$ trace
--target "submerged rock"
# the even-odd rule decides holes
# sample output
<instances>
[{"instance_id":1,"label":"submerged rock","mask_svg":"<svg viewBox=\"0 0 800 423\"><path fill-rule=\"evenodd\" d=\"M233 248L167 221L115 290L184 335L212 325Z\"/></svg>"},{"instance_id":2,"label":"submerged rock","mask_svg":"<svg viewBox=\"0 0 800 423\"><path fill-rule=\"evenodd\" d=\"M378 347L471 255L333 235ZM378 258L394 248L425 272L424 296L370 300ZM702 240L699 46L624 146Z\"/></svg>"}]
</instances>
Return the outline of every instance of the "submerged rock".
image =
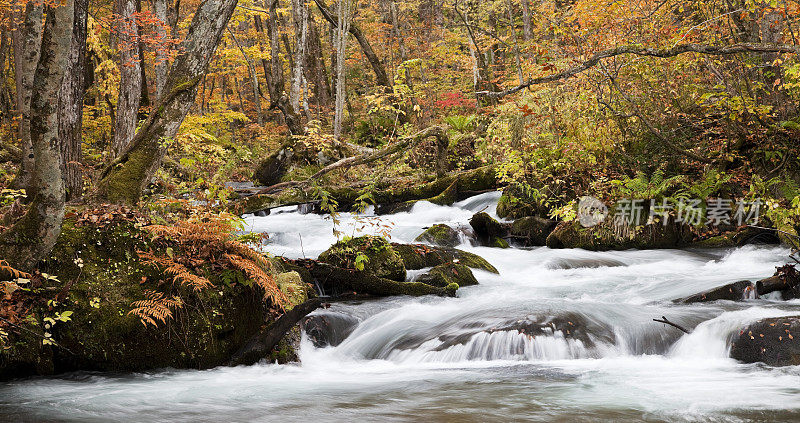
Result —
<instances>
[{"instance_id":1,"label":"submerged rock","mask_svg":"<svg viewBox=\"0 0 800 423\"><path fill-rule=\"evenodd\" d=\"M800 316L790 316L786 317L766 318L750 324L743 328L738 334L734 335L730 352L730 356L735 359L747 363L761 362L773 366L787 366L800 365Z\"/></svg>"},{"instance_id":2,"label":"submerged rock","mask_svg":"<svg viewBox=\"0 0 800 423\"><path fill-rule=\"evenodd\" d=\"M746 299L755 297L755 287L753 283L747 280L743 280L715 288L684 298L675 300L675 302L687 304L703 302L708 302L720 300L741 301Z\"/></svg>"},{"instance_id":3,"label":"submerged rock","mask_svg":"<svg viewBox=\"0 0 800 423\"><path fill-rule=\"evenodd\" d=\"M434 286L445 287L451 284L456 284L460 287L469 286L479 284L469 267L459 263L448 262L438 265L434 267L427 273L419 277L417 281Z\"/></svg>"},{"instance_id":4,"label":"submerged rock","mask_svg":"<svg viewBox=\"0 0 800 423\"><path fill-rule=\"evenodd\" d=\"M322 348L329 346L337 346L347 338L355 329L359 322L357 318L339 313L324 311L306 317L302 323L302 328L315 347Z\"/></svg>"},{"instance_id":5,"label":"submerged rock","mask_svg":"<svg viewBox=\"0 0 800 423\"><path fill-rule=\"evenodd\" d=\"M417 242L424 242L439 246L454 247L460 244L460 239L459 232L447 225L443 224L435 224L426 230L414 240Z\"/></svg>"},{"instance_id":6,"label":"submerged rock","mask_svg":"<svg viewBox=\"0 0 800 423\"><path fill-rule=\"evenodd\" d=\"M362 236L355 238L345 239L336 243L318 257L319 261L341 268L352 269L357 269L380 278L384 278L399 281L405 281L406 271L402 257L388 241L381 237L371 236ZM355 264L359 259L359 265Z\"/></svg>"},{"instance_id":7,"label":"submerged rock","mask_svg":"<svg viewBox=\"0 0 800 423\"><path fill-rule=\"evenodd\" d=\"M499 273L496 268L487 261L478 255L454 248L438 247L434 247L422 244L405 244L391 243L395 250L400 254L407 269L412 270L416 270L436 266L440 264L457 261L457 262L470 268L485 270L494 273Z\"/></svg>"}]
</instances>

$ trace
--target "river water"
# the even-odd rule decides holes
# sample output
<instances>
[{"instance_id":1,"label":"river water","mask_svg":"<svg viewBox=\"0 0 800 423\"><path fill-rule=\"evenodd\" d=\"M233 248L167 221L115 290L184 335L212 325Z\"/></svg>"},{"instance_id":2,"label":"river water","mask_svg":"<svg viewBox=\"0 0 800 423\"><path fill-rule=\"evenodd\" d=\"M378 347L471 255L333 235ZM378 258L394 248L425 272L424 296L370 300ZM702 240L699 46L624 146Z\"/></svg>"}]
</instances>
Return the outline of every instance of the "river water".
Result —
<instances>
[{"instance_id":1,"label":"river water","mask_svg":"<svg viewBox=\"0 0 800 423\"><path fill-rule=\"evenodd\" d=\"M771 275L790 253L785 248L749 246L733 250L668 250L605 252L574 250L481 248L464 245L460 248L480 254L500 270L500 275L474 271L481 285L459 289L457 298L392 298L363 302L334 303L330 309L316 312L349 316L360 322L353 332L337 347L315 348L304 334L300 353L302 364L281 366L270 364L199 371L168 370L142 374L78 374L11 382L0 385L0 421L283 421L293 418L305 421L387 420L402 421L476 421L496 420L567 421L751 421L800 419L800 367L771 368L763 365L745 365L728 358L729 339L744 323L768 316L800 314L800 301L751 300L743 303L723 302L688 306L672 304L671 300L741 279L758 279ZM473 213L482 209L494 215L497 193L480 195L448 207L419 203L409 212L374 219L341 214L338 229L349 236L369 233L389 225L394 242L411 242L427 226L437 222L465 226ZM289 257L315 257L335 241L332 220L283 208L266 217L247 217L250 229L271 234L268 252ZM534 336L514 330L498 330L523 321L545 321L559 318L587 329L585 338L565 336L560 330ZM695 330L689 336L650 319L662 316Z\"/></svg>"}]
</instances>

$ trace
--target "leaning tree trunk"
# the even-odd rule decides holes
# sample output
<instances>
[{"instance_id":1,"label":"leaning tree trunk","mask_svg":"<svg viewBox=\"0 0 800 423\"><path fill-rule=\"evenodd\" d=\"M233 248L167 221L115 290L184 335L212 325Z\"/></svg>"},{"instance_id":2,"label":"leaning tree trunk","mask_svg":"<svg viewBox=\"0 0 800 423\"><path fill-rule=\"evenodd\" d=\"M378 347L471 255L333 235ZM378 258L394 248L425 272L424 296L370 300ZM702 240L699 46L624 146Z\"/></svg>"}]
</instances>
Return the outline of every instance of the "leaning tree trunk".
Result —
<instances>
[{"instance_id":1,"label":"leaning tree trunk","mask_svg":"<svg viewBox=\"0 0 800 423\"><path fill-rule=\"evenodd\" d=\"M26 6L21 22L14 34L14 45L16 88L17 105L20 116L18 131L23 154L20 170L13 184L17 188L33 188L29 187L34 165L33 154L33 147L31 139L30 116L32 87L35 70L39 59L40 46L42 33L42 21L43 7L42 3L31 1ZM29 191L30 196L36 194Z\"/></svg>"},{"instance_id":2,"label":"leaning tree trunk","mask_svg":"<svg viewBox=\"0 0 800 423\"><path fill-rule=\"evenodd\" d=\"M99 199L117 203L135 204L161 164L165 150L164 143L174 138L187 113L194 103L197 94L198 84L207 71L208 65L236 6L238 0L206 0L198 6L181 47L181 53L175 58L165 85L164 92L128 147L102 173L97 192Z\"/></svg>"},{"instance_id":3,"label":"leaning tree trunk","mask_svg":"<svg viewBox=\"0 0 800 423\"><path fill-rule=\"evenodd\" d=\"M82 175L80 163L82 156L81 144L83 139L81 134L85 88L84 80L86 61L86 48L88 5L88 0L75 0L72 40L65 70L65 75L58 96L58 106L60 113L58 127L62 156L62 174L65 184L67 199L70 200L81 196L83 187Z\"/></svg>"},{"instance_id":4,"label":"leaning tree trunk","mask_svg":"<svg viewBox=\"0 0 800 423\"><path fill-rule=\"evenodd\" d=\"M36 193L26 214L9 229L0 235L0 255L14 267L25 271L30 270L51 251L61 230L65 206L65 192L60 167L60 144L58 134L58 95L69 53L73 30L74 4L72 0L67 0L64 6L46 6L46 19L42 33L40 54L34 75L31 94L31 136L34 160L32 182Z\"/></svg>"},{"instance_id":5,"label":"leaning tree trunk","mask_svg":"<svg viewBox=\"0 0 800 423\"><path fill-rule=\"evenodd\" d=\"M115 13L118 15L116 25L118 43L117 47L118 51L120 76L114 133L112 148L115 157L120 155L133 139L136 128L142 91L142 79L140 55L140 47L138 37L138 25L134 17L136 12L136 0L115 0Z\"/></svg>"}]
</instances>

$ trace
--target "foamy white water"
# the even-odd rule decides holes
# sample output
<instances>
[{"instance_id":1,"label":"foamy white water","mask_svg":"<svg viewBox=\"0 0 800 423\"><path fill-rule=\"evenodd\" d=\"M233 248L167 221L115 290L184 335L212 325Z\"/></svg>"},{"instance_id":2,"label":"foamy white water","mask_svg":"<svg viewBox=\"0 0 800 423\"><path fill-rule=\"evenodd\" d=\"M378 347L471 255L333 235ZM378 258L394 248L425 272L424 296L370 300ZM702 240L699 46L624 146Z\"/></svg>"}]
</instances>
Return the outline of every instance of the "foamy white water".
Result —
<instances>
[{"instance_id":1,"label":"foamy white water","mask_svg":"<svg viewBox=\"0 0 800 423\"><path fill-rule=\"evenodd\" d=\"M11 382L0 386L0 420L33 421L282 421L292 418L314 420L484 421L488 420L577 421L754 421L800 419L800 367L772 368L761 365L743 365L727 357L731 337L744 324L764 317L800 314L800 303L760 300L677 306L670 300L741 279L759 279L770 275L787 259L788 249L749 246L733 250L684 251L680 250L597 252L540 248L503 250L462 245L464 249L480 254L499 269L499 275L475 271L481 285L459 289L457 298L393 298L357 303L335 303L327 312L355 317L360 324L339 346L317 349L305 338L300 353L303 364L282 366L268 364L201 371L164 371L131 375L82 374ZM315 215L301 215L289 209L268 216L246 218L251 230L271 233L268 252L291 257L315 257L335 241L331 220ZM410 212L381 217L382 223L393 224L393 241L410 242L427 226L438 222L465 227L474 211L495 212L496 192L467 199L449 208L421 202ZM357 236L365 218L342 214L339 231ZM522 330L527 322L561 322L560 327L531 334ZM695 330L689 336L651 320L662 316Z\"/></svg>"}]
</instances>

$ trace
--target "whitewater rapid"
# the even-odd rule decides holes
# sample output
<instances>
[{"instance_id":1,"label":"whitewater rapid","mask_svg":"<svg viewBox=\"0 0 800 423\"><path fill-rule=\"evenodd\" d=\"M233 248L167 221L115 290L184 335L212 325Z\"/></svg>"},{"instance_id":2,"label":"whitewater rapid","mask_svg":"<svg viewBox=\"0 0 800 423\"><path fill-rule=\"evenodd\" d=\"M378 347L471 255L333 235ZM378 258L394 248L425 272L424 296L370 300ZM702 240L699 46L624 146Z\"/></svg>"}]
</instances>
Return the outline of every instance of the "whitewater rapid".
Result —
<instances>
[{"instance_id":1,"label":"whitewater rapid","mask_svg":"<svg viewBox=\"0 0 800 423\"><path fill-rule=\"evenodd\" d=\"M465 243L461 248L483 256L499 270L499 275L475 270L479 285L459 289L457 298L397 297L371 301L339 302L320 312L338 314L358 321L358 325L340 345L316 349L305 335L302 341L299 365L263 365L195 371L164 370L143 374L78 374L5 383L0 388L0 420L35 421L281 421L296 418L304 421L379 420L414 421L558 420L579 421L648 421L800 419L800 367L771 368L757 364L745 365L728 358L730 339L744 324L765 317L800 314L800 301L757 300L676 306L671 300L742 279L756 280L770 275L786 261L789 250L779 247L750 246L729 250L666 250L598 252L579 250L477 248ZM471 198L449 207L420 202L409 212L377 217L340 214L337 230L353 237L389 226L393 242L411 242L428 226L438 222L467 229L470 216L480 210L495 216L497 192ZM336 241L331 219L286 207L263 217L247 216L248 229L271 234L265 251L277 255L314 258ZM540 322L555 318L586 328L584 337L570 336L559 330L533 335L516 330L520 322ZM663 316L694 330L688 335L651 320Z\"/></svg>"}]
</instances>

